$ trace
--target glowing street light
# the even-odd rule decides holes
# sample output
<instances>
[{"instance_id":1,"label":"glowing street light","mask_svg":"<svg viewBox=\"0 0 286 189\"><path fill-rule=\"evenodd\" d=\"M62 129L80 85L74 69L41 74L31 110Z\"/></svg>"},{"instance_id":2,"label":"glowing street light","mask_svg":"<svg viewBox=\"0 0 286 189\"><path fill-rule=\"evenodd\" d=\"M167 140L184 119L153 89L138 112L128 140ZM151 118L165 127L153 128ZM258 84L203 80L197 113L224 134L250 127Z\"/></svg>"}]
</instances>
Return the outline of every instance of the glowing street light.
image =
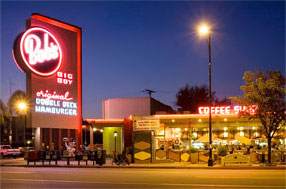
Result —
<instances>
[{"instance_id":1,"label":"glowing street light","mask_svg":"<svg viewBox=\"0 0 286 189\"><path fill-rule=\"evenodd\" d=\"M19 102L17 106L19 110L24 111L27 109L27 105L26 102L22 101L24 102Z\"/></svg>"},{"instance_id":2,"label":"glowing street light","mask_svg":"<svg viewBox=\"0 0 286 189\"><path fill-rule=\"evenodd\" d=\"M211 110L212 95L211 90L211 31L209 26L205 24L201 24L198 28L198 31L199 35L204 37L208 35L208 41L209 59L209 94L209 110ZM212 122L211 124L212 118L211 111L209 111L209 155L208 166L213 166L212 153Z\"/></svg>"},{"instance_id":3,"label":"glowing street light","mask_svg":"<svg viewBox=\"0 0 286 189\"><path fill-rule=\"evenodd\" d=\"M209 27L207 25L203 24L199 26L199 34L203 36L208 34L209 33L210 33Z\"/></svg>"}]
</instances>

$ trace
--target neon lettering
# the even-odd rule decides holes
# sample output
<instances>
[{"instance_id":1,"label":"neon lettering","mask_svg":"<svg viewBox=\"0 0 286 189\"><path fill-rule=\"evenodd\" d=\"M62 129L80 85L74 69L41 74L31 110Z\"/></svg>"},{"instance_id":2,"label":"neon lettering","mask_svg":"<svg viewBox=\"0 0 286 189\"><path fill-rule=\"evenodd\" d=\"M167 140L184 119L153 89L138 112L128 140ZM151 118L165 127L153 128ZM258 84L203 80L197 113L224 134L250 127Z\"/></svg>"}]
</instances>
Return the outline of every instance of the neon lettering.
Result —
<instances>
[{"instance_id":1,"label":"neon lettering","mask_svg":"<svg viewBox=\"0 0 286 189\"><path fill-rule=\"evenodd\" d=\"M66 73L62 72L57 72L57 83L67 85L71 85L73 81L72 78L73 80L73 74Z\"/></svg>"},{"instance_id":2,"label":"neon lettering","mask_svg":"<svg viewBox=\"0 0 286 189\"><path fill-rule=\"evenodd\" d=\"M39 106L35 106L35 112L45 113L54 114L59 114L68 115L75 116L77 115L77 111L74 109L59 108L51 107Z\"/></svg>"},{"instance_id":3,"label":"neon lettering","mask_svg":"<svg viewBox=\"0 0 286 189\"><path fill-rule=\"evenodd\" d=\"M237 114L238 114L240 110L240 106L234 106L234 113Z\"/></svg>"},{"instance_id":4,"label":"neon lettering","mask_svg":"<svg viewBox=\"0 0 286 189\"><path fill-rule=\"evenodd\" d=\"M220 107L215 107L215 114L218 114L220 111Z\"/></svg>"},{"instance_id":5,"label":"neon lettering","mask_svg":"<svg viewBox=\"0 0 286 189\"><path fill-rule=\"evenodd\" d=\"M255 114L256 110L257 110L257 106L256 105L248 106L243 106L235 105L232 110L230 106L215 106L211 107L211 113L214 114L239 114L241 112L247 112L251 114ZM209 114L209 107L199 107L198 110L199 114Z\"/></svg>"},{"instance_id":6,"label":"neon lettering","mask_svg":"<svg viewBox=\"0 0 286 189\"><path fill-rule=\"evenodd\" d=\"M225 107L225 114L230 114L230 106L226 106L228 107Z\"/></svg>"},{"instance_id":7,"label":"neon lettering","mask_svg":"<svg viewBox=\"0 0 286 189\"><path fill-rule=\"evenodd\" d=\"M37 98L38 97L42 97L48 99L60 100L64 100L69 101L73 99L74 98L69 97L69 92L65 92L65 94L61 95L57 94L57 93L55 90L53 93L49 93L49 92L47 89L44 93L43 90L42 90L36 93Z\"/></svg>"},{"instance_id":8,"label":"neon lettering","mask_svg":"<svg viewBox=\"0 0 286 189\"><path fill-rule=\"evenodd\" d=\"M49 37L47 33L45 33L44 36L44 48L41 48L42 44L41 39L37 36L33 34L28 35L25 40L24 43L24 47L25 53L29 54L29 59L28 63L31 65L34 65L38 63L44 63L45 61L49 61L55 59L57 59L59 56L59 47L55 45L51 42L50 44L49 41Z\"/></svg>"},{"instance_id":9,"label":"neon lettering","mask_svg":"<svg viewBox=\"0 0 286 189\"><path fill-rule=\"evenodd\" d=\"M199 107L198 110L199 110L199 114L203 114L203 107Z\"/></svg>"},{"instance_id":10,"label":"neon lettering","mask_svg":"<svg viewBox=\"0 0 286 189\"><path fill-rule=\"evenodd\" d=\"M22 58L28 68L35 73L44 76L53 75L60 67L62 59L62 54L60 46L57 40L51 33L46 30L42 28L29 28L23 35L20 42L20 50ZM42 64L45 66L40 66Z\"/></svg>"},{"instance_id":11,"label":"neon lettering","mask_svg":"<svg viewBox=\"0 0 286 189\"><path fill-rule=\"evenodd\" d=\"M220 107L219 111L221 114L225 114L225 107L221 106L223 107Z\"/></svg>"}]
</instances>

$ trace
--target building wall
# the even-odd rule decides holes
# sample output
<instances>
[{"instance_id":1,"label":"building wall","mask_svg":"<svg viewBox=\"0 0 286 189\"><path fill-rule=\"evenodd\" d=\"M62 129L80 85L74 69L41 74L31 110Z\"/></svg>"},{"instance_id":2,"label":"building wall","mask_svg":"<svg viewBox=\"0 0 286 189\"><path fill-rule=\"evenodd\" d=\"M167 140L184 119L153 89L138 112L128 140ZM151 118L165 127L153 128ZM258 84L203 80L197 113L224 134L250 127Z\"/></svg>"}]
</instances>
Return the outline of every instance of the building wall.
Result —
<instances>
[{"instance_id":1,"label":"building wall","mask_svg":"<svg viewBox=\"0 0 286 189\"><path fill-rule=\"evenodd\" d=\"M106 119L121 119L129 117L131 115L141 116L146 115L153 115L157 113L155 112L173 113L173 109L169 106L162 103L150 97L138 97L136 98L117 98L105 100L103 102L103 118Z\"/></svg>"},{"instance_id":2,"label":"building wall","mask_svg":"<svg viewBox=\"0 0 286 189\"><path fill-rule=\"evenodd\" d=\"M120 119L128 117L131 115L149 115L151 114L150 101L150 97L139 97L137 98L117 98L105 100L103 102L103 118L106 119Z\"/></svg>"},{"instance_id":3,"label":"building wall","mask_svg":"<svg viewBox=\"0 0 286 189\"><path fill-rule=\"evenodd\" d=\"M115 148L115 141L114 132L117 131L116 144L116 151L120 153L122 152L123 140L123 131L121 127L105 127L103 130L103 149L106 150L106 154L108 155L112 155Z\"/></svg>"},{"instance_id":4,"label":"building wall","mask_svg":"<svg viewBox=\"0 0 286 189\"><path fill-rule=\"evenodd\" d=\"M153 115L157 113L155 112L170 113L174 113L174 112L171 106L166 105L155 99L151 98L151 115Z\"/></svg>"},{"instance_id":5,"label":"building wall","mask_svg":"<svg viewBox=\"0 0 286 189\"><path fill-rule=\"evenodd\" d=\"M124 147L125 149L129 147L129 148L132 147L132 133L133 129L132 126L132 122L129 118L125 118L124 121Z\"/></svg>"}]
</instances>

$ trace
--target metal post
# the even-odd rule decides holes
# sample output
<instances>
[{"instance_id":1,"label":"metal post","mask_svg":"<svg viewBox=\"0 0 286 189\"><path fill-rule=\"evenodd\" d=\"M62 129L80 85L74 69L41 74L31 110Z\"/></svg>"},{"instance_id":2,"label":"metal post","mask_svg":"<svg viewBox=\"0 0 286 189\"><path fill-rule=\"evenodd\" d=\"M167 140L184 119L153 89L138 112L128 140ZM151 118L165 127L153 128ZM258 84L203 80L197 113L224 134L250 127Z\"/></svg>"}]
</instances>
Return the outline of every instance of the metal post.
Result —
<instances>
[{"instance_id":1,"label":"metal post","mask_svg":"<svg viewBox=\"0 0 286 189\"><path fill-rule=\"evenodd\" d=\"M115 143L115 151L114 149L116 155L116 141L117 135L117 131L114 131L114 135Z\"/></svg>"},{"instance_id":2,"label":"metal post","mask_svg":"<svg viewBox=\"0 0 286 189\"><path fill-rule=\"evenodd\" d=\"M116 136L114 137L115 139L115 154L116 152Z\"/></svg>"},{"instance_id":3,"label":"metal post","mask_svg":"<svg viewBox=\"0 0 286 189\"><path fill-rule=\"evenodd\" d=\"M209 155L208 166L213 166L212 153L212 117L211 112L212 100L211 83L211 33L209 33L208 45L209 53Z\"/></svg>"},{"instance_id":4,"label":"metal post","mask_svg":"<svg viewBox=\"0 0 286 189\"><path fill-rule=\"evenodd\" d=\"M87 144L87 140L86 137L87 133L86 135L86 128L85 130L85 139L84 146L88 145Z\"/></svg>"},{"instance_id":5,"label":"metal post","mask_svg":"<svg viewBox=\"0 0 286 189\"><path fill-rule=\"evenodd\" d=\"M191 131L190 128L190 121L189 119L189 123L188 127L189 125L188 129L188 133L189 145L189 153L190 151L192 147L191 139L192 141L190 131Z\"/></svg>"},{"instance_id":6,"label":"metal post","mask_svg":"<svg viewBox=\"0 0 286 189\"><path fill-rule=\"evenodd\" d=\"M26 147L26 131L25 133L26 125L26 113L24 116L25 120L23 132L24 137L23 135L24 141L24 147Z\"/></svg>"},{"instance_id":7,"label":"metal post","mask_svg":"<svg viewBox=\"0 0 286 189\"><path fill-rule=\"evenodd\" d=\"M13 120L12 111L10 105L9 106L9 133L8 138L9 136L8 141L9 139L9 143L12 147L12 141L13 143L12 136L13 138L12 134L13 136L12 129L12 118ZM12 87L13 83L11 81L10 83L10 99L11 97Z\"/></svg>"}]
</instances>

